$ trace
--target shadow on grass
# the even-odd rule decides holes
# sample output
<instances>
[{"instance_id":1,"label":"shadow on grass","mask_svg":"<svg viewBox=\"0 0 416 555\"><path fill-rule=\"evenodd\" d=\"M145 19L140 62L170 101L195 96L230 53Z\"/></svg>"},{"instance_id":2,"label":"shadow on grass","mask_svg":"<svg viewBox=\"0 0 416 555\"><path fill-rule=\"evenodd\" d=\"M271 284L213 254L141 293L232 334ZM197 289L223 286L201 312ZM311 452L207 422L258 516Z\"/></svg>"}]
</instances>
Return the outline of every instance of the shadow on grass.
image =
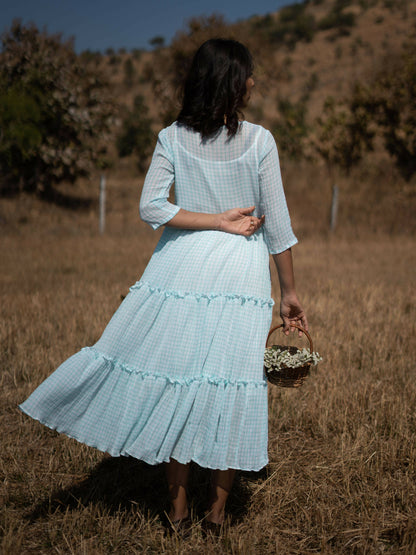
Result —
<instances>
[{"instance_id":1,"label":"shadow on grass","mask_svg":"<svg viewBox=\"0 0 416 555\"><path fill-rule=\"evenodd\" d=\"M69 195L55 189L48 189L38 195L42 201L70 210L83 211L87 211L96 206L97 204L97 198L85 197L73 195Z\"/></svg>"},{"instance_id":2,"label":"shadow on grass","mask_svg":"<svg viewBox=\"0 0 416 555\"><path fill-rule=\"evenodd\" d=\"M6 198L10 199L17 198L24 192L28 193L44 202L70 210L83 211L87 211L98 206L98 199L96 196L90 197L81 196L60 191L55 188L49 187L41 191L22 189L17 188L13 185L0 181L0 198Z\"/></svg>"},{"instance_id":3,"label":"shadow on grass","mask_svg":"<svg viewBox=\"0 0 416 555\"><path fill-rule=\"evenodd\" d=\"M39 503L25 516L31 522L44 518L58 511L74 510L94 504L103 505L112 515L122 510L129 511L133 509L151 517L159 517L162 521L169 505L167 494L167 487L163 465L152 466L130 457L106 457L94 467L89 476L80 482L63 489L55 491L50 496ZM239 522L247 512L251 497L249 482L262 481L267 477L267 468L257 472L237 472L235 480L227 505L227 511L234 523ZM188 489L190 503L197 518L202 518L205 513L210 481L210 471L192 463Z\"/></svg>"}]
</instances>

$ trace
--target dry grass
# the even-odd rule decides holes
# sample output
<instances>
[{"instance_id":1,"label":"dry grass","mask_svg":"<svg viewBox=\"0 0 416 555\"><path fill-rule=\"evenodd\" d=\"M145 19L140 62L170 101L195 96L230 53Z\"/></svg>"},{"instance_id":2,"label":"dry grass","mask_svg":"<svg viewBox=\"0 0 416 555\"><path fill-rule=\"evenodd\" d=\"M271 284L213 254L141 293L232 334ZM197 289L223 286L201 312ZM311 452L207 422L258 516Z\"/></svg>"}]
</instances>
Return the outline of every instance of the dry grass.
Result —
<instances>
[{"instance_id":1,"label":"dry grass","mask_svg":"<svg viewBox=\"0 0 416 555\"><path fill-rule=\"evenodd\" d=\"M59 208L25 197L0 201L0 342L0 406L2 429L0 448L1 549L4 554L49 553L100 554L107 553L351 554L416 553L416 402L415 365L416 330L414 182L405 184L384 160L369 159L348 178L337 177L341 200L338 232L331 238L326 234L332 184L323 168L297 162L284 167L287 194L300 244L294 250L299 292L307 309L316 346L325 359L318 371L300 390L290 391L270 387L270 464L260 473L240 473L230 499L229 510L232 521L221 541L203 540L197 524L190 542L164 536L160 520L166 505L163 469L128 459L113 459L44 428L19 412L17 406L53 369L82 346L94 343L130 285L141 275L159 236L137 220L137 182L131 160L118 162L117 174L108 183L108 230L104 238L97 235L96 204L88 202L92 184L79 185L80 205L77 210ZM363 13L351 35L329 43L323 32L310 44L299 44L293 52L276 52L276 69L289 57L292 76L280 84L280 74L267 86L257 81L266 126L276 115L276 93L296 100L313 72L320 77L308 104L311 119L317 115L327 94L337 97L347 94L351 82L370 71L381 54L397 49L408 35L415 20L415 0L411 0L407 18L400 11L384 12L380 3ZM202 469L194 468L190 490L195 516L203 514L208 476ZM120 69L112 81L128 104L137 91L150 98L150 85L145 82L126 93ZM153 55L147 53L137 65L138 74ZM157 106L149 101L152 117L157 117Z\"/></svg>"},{"instance_id":2,"label":"dry grass","mask_svg":"<svg viewBox=\"0 0 416 555\"><path fill-rule=\"evenodd\" d=\"M197 525L190 541L164 537L160 519L166 506L163 469L128 459L113 459L44 428L20 413L16 407L65 357L96 340L128 287L140 276L158 237L135 220L134 184L131 179L120 190L110 183L109 196L113 199L105 238L97 236L95 211L75 213L22 198L19 203L3 200L1 213L4 221L1 246L1 403L2 425L1 448L1 520L3 553L244 553L413 553L416 549L416 390L414 371L416 300L413 278L416 265L415 239L356 231L354 238L310 233L295 250L298 288L307 309L316 346L325 358L318 371L299 391L286 391L270 387L270 464L262 473L240 473L230 500L231 523L223 539L204 541ZM190 491L196 516L202 514L208 476L204 471L195 467Z\"/></svg>"}]
</instances>

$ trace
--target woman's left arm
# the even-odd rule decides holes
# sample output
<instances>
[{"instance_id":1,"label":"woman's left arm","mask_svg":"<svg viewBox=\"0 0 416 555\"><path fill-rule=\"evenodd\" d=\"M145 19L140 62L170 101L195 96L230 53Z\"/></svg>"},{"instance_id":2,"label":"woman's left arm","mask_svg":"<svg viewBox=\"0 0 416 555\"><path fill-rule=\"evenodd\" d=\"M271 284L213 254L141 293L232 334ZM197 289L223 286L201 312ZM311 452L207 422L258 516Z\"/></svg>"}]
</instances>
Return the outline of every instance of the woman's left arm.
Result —
<instances>
[{"instance_id":1,"label":"woman's left arm","mask_svg":"<svg viewBox=\"0 0 416 555\"><path fill-rule=\"evenodd\" d=\"M165 224L168 226L185 229L200 230L217 230L239 235L250 236L262 226L264 222L264 215L260 218L250 215L256 207L252 206L247 208L236 208L217 214L200 213L187 211L182 209L171 219Z\"/></svg>"},{"instance_id":2,"label":"woman's left arm","mask_svg":"<svg viewBox=\"0 0 416 555\"><path fill-rule=\"evenodd\" d=\"M166 129L160 132L150 166L146 176L140 200L140 215L141 219L150 225L153 229L157 229L173 218L179 212L180 207L173 204L168 200L170 190L174 181L174 173L173 156L166 135Z\"/></svg>"}]
</instances>

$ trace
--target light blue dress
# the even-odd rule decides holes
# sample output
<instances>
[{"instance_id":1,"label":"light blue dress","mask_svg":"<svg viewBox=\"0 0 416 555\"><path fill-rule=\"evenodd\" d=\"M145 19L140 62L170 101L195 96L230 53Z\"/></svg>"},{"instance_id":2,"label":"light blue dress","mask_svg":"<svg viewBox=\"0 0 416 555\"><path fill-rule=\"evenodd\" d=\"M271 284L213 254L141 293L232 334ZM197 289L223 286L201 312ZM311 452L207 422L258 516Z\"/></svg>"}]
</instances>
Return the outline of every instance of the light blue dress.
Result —
<instances>
[{"instance_id":1,"label":"light blue dress","mask_svg":"<svg viewBox=\"0 0 416 555\"><path fill-rule=\"evenodd\" d=\"M272 134L260 126L242 122L236 136L230 139L224 126L213 140L202 141L199 134L175 123L161 131L143 189L140 205L140 216L155 229L169 221L182 208L194 212L217 213L236 207L256 206L255 214L266 216L265 225L250 238L218 231L190 231L166 227L151 259L140 280L134 285L95 345L84 348L64 362L21 406L22 410L46 425L114 456L129 455L151 464L175 459L182 463L193 461L206 468L258 470L267 464L267 385L263 370L263 353L272 313L269 253L283 252L297 242L292 231L281 180L277 150ZM168 201L169 190L175 182L175 205Z\"/></svg>"}]
</instances>

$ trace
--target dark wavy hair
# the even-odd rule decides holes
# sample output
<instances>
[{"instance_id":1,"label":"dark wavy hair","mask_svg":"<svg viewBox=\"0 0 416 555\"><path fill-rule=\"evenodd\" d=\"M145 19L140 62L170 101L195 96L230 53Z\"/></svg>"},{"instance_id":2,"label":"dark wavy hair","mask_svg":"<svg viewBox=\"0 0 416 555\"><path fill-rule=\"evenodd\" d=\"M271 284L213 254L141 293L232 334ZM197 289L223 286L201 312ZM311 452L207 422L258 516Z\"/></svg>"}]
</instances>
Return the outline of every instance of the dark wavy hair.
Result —
<instances>
[{"instance_id":1,"label":"dark wavy hair","mask_svg":"<svg viewBox=\"0 0 416 555\"><path fill-rule=\"evenodd\" d=\"M247 48L236 40L218 38L208 40L200 46L194 57L184 85L182 108L177 119L178 123L185 125L200 133L205 138L212 136L225 124L228 130L229 137L235 135L238 129L238 123L244 103L243 98L246 92L246 82L253 71L253 63L251 55Z\"/></svg>"}]
</instances>

